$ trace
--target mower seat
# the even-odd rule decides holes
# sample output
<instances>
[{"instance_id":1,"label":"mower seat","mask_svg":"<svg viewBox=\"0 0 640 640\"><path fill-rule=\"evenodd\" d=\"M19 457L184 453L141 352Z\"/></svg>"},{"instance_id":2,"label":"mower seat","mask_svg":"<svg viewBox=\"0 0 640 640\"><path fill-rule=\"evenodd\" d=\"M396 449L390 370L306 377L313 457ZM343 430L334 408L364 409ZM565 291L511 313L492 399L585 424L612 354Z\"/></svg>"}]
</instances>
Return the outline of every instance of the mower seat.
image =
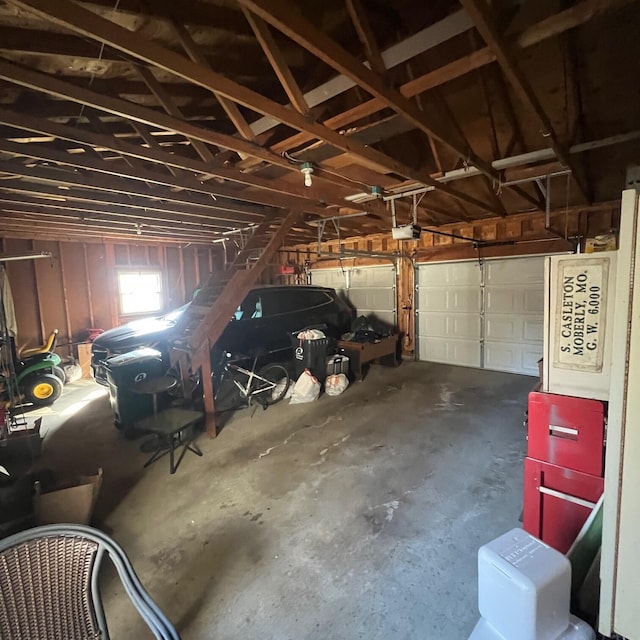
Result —
<instances>
[{"instance_id":1,"label":"mower seat","mask_svg":"<svg viewBox=\"0 0 640 640\"><path fill-rule=\"evenodd\" d=\"M22 348L19 353L19 357L22 359L33 356L53 352L56 344L59 330L56 329L50 333L45 344L31 348Z\"/></svg>"}]
</instances>

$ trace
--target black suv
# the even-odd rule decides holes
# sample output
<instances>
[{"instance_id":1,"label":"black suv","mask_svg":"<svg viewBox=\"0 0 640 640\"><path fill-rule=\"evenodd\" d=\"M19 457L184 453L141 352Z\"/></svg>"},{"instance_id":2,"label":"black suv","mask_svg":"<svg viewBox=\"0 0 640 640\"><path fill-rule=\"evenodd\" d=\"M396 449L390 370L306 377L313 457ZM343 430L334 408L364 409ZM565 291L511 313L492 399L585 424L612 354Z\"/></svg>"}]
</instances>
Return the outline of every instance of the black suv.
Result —
<instances>
[{"instance_id":1,"label":"black suv","mask_svg":"<svg viewBox=\"0 0 640 640\"><path fill-rule=\"evenodd\" d=\"M306 327L324 325L329 336L338 337L349 330L355 313L331 288L311 286L261 286L252 289L239 307L212 351L213 366L224 352L241 355L269 354L269 359L284 362L293 359L291 333ZM171 343L180 337L176 331L176 323L188 307L189 303L164 316L131 322L105 332L94 340L92 348L92 366L95 380L102 385L107 385L105 360L111 356L128 352L141 347L153 347L162 353L168 368L168 354Z\"/></svg>"}]
</instances>

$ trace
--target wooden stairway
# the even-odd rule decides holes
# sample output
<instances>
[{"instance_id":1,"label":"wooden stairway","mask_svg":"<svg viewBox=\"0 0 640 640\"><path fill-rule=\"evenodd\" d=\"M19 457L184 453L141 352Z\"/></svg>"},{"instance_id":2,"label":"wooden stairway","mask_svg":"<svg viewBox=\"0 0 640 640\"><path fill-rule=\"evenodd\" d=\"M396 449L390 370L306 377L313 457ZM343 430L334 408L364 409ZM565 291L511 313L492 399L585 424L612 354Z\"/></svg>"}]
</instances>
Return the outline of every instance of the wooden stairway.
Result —
<instances>
[{"instance_id":1,"label":"wooden stairway","mask_svg":"<svg viewBox=\"0 0 640 640\"><path fill-rule=\"evenodd\" d=\"M214 397L210 353L212 347L220 337L238 307L255 284L301 214L297 209L285 214L281 211L266 215L244 247L239 252L226 271L212 274L195 296L190 306L177 323L176 332L180 337L173 346L172 361L179 365L185 391L190 371L195 372L200 368L203 387L207 432L212 437L216 436Z\"/></svg>"}]
</instances>

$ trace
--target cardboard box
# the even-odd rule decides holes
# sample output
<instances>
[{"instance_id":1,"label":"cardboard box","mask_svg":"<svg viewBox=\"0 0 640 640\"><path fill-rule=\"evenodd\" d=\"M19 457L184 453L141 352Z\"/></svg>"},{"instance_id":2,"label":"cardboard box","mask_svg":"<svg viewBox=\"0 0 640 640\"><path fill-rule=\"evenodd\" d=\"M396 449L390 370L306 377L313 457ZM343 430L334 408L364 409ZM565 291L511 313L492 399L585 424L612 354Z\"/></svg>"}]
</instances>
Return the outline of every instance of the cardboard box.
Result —
<instances>
[{"instance_id":1,"label":"cardboard box","mask_svg":"<svg viewBox=\"0 0 640 640\"><path fill-rule=\"evenodd\" d=\"M82 370L82 378L92 378L91 361L91 353L92 343L81 343L77 345L78 355L78 363Z\"/></svg>"},{"instance_id":2,"label":"cardboard box","mask_svg":"<svg viewBox=\"0 0 640 640\"><path fill-rule=\"evenodd\" d=\"M34 498L34 509L36 516L36 521L38 525L63 523L90 524L95 505L102 482L103 472L101 467L96 475L79 477L61 484L54 489L45 493L40 492L39 482L35 484L36 494Z\"/></svg>"}]
</instances>

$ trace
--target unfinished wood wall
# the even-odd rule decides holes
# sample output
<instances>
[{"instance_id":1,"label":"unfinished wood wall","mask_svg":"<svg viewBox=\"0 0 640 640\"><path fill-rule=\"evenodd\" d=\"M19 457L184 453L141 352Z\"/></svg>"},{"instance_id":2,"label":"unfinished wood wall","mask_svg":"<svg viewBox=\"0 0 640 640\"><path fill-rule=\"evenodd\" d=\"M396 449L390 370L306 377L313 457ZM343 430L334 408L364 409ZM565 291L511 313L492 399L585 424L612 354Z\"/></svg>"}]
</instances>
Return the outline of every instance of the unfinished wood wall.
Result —
<instances>
[{"instance_id":1,"label":"unfinished wood wall","mask_svg":"<svg viewBox=\"0 0 640 640\"><path fill-rule=\"evenodd\" d=\"M0 254L11 255L47 251L52 253L53 258L5 262L12 289L18 324L18 346L41 344L52 329L58 328L59 332L57 352L62 356L76 356L75 344L84 341L89 328L109 329L130 319L120 314L117 296L116 274L119 267L159 267L164 273L164 310L168 311L179 306L189 299L197 285L213 270L222 268L222 254L214 247L190 245L184 247L169 245L58 242L5 238L0 240Z\"/></svg>"},{"instance_id":2,"label":"unfinished wood wall","mask_svg":"<svg viewBox=\"0 0 640 640\"><path fill-rule=\"evenodd\" d=\"M498 244L477 249L468 241L424 232L418 242L401 242L392 240L391 233L371 235L342 241L327 241L321 247L322 252L339 254L340 246L346 251L398 253L404 256L398 260L396 289L397 293L398 329L403 335L404 353L413 353L414 317L413 299L414 285L414 264L423 262L543 254L572 250L572 244L562 238L579 235L582 239L619 229L620 203L611 203L598 209L586 210L575 209L553 213L550 218L550 231L545 228L545 217L544 213L515 215L502 218L443 226L437 230ZM297 265L299 275L278 278L282 283L297 284L305 282L304 267L322 268L362 266L380 264L390 264L389 260L364 257L332 259L330 255L318 256L316 243L283 249L280 253L280 264Z\"/></svg>"}]
</instances>

